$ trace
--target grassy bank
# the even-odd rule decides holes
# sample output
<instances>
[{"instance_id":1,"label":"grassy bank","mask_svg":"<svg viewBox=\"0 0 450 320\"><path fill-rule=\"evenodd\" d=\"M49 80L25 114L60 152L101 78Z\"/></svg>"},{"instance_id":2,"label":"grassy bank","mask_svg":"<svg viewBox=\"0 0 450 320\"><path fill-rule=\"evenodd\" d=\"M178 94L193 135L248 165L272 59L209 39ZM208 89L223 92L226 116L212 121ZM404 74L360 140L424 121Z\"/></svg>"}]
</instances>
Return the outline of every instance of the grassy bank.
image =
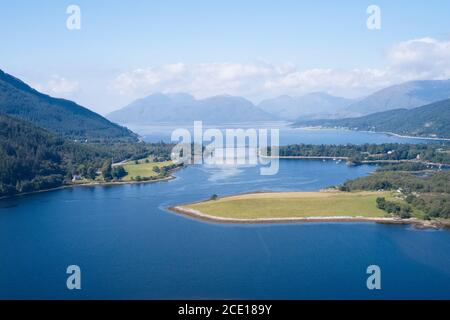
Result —
<instances>
[{"instance_id":1,"label":"grassy bank","mask_svg":"<svg viewBox=\"0 0 450 320\"><path fill-rule=\"evenodd\" d=\"M127 175L121 180L127 182L131 181L135 181L138 177L143 178L147 178L154 179L158 177L164 176L165 168L169 168L173 165L173 161L158 162L154 162L153 158L146 158L148 159L143 159L135 161L126 162L123 166L127 173Z\"/></svg>"},{"instance_id":2,"label":"grassy bank","mask_svg":"<svg viewBox=\"0 0 450 320\"><path fill-rule=\"evenodd\" d=\"M234 219L282 219L303 218L326 217L348 217L381 218L386 217L386 212L377 208L376 198L382 197L394 201L403 201L395 198L395 194L391 192L357 192L353 193L341 192L298 192L294 193L262 193L241 195L181 206L179 208L197 211L212 217Z\"/></svg>"}]
</instances>

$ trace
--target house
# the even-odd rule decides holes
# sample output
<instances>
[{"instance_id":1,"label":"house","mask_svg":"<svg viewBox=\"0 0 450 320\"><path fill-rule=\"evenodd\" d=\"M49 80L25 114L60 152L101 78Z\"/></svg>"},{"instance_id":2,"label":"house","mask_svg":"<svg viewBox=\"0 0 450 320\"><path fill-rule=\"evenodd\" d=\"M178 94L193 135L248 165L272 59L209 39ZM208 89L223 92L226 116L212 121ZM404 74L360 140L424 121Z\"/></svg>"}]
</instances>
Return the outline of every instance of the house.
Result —
<instances>
[{"instance_id":1,"label":"house","mask_svg":"<svg viewBox=\"0 0 450 320\"><path fill-rule=\"evenodd\" d=\"M80 181L84 179L83 178L81 175L75 175L77 174L73 175L72 182Z\"/></svg>"}]
</instances>

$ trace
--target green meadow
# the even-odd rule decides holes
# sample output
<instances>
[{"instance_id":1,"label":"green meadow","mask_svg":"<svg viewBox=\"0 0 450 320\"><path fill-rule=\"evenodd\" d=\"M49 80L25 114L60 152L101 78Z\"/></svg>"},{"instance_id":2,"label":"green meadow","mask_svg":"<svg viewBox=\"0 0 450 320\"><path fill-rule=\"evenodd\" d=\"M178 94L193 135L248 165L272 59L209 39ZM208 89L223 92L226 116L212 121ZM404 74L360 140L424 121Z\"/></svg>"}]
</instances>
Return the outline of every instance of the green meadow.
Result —
<instances>
[{"instance_id":1,"label":"green meadow","mask_svg":"<svg viewBox=\"0 0 450 320\"><path fill-rule=\"evenodd\" d=\"M161 175L160 173L162 172L164 167L170 167L173 163L172 161L158 162L154 162L152 158L148 158L135 161L129 161L123 165L124 169L129 173L123 179L123 181L131 181L136 180L137 177L146 178L155 178ZM158 168L156 171L155 168ZM161 170L158 172L157 170Z\"/></svg>"},{"instance_id":2,"label":"green meadow","mask_svg":"<svg viewBox=\"0 0 450 320\"><path fill-rule=\"evenodd\" d=\"M376 198L383 197L389 200L403 201L395 198L395 194L391 192L355 192L351 193L343 192L297 192L295 193L262 193L250 194L228 197L184 206L182 207L196 210L208 215L220 218L245 219L295 218L318 217L354 217L377 218L386 217L387 213L377 208Z\"/></svg>"}]
</instances>

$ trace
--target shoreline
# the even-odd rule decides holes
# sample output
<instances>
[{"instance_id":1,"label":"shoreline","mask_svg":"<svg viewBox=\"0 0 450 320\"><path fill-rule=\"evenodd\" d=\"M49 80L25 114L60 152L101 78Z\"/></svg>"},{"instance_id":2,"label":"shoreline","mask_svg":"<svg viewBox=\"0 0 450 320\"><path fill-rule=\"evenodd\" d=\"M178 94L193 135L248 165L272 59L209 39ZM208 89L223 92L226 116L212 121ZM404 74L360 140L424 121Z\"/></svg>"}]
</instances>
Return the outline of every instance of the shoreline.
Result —
<instances>
[{"instance_id":1,"label":"shoreline","mask_svg":"<svg viewBox=\"0 0 450 320\"><path fill-rule=\"evenodd\" d=\"M361 161L361 164L365 165L388 164L414 163L422 164L427 166L438 167L450 167L450 164L446 163L435 163L423 161L413 160L403 159L405 160L365 160ZM259 157L267 159L292 160L323 160L344 161L348 161L351 159L348 157L340 157L318 156L273 156L259 155Z\"/></svg>"},{"instance_id":2,"label":"shoreline","mask_svg":"<svg viewBox=\"0 0 450 320\"><path fill-rule=\"evenodd\" d=\"M371 223L397 225L410 225L416 229L423 230L431 229L432 230L450 230L450 221L430 220L420 220L416 218L406 219L402 219L390 217L374 217L374 218L358 216L334 216L312 217L297 217L275 218L256 218L252 219L244 218L232 218L220 217L207 214L200 211L184 207L182 206L202 203L210 200L203 200L192 203L176 205L165 208L170 212L196 220L197 221L221 224L229 225L250 224L294 224L317 223ZM264 193L266 192L249 192L251 193L237 194L228 197L253 194ZM327 192L326 190L321 192Z\"/></svg>"},{"instance_id":3,"label":"shoreline","mask_svg":"<svg viewBox=\"0 0 450 320\"><path fill-rule=\"evenodd\" d=\"M302 126L300 127L294 127L294 128L310 130L342 130L347 131L360 132L376 134L383 134L400 138L407 139L416 140L439 141L443 141L450 142L450 138L428 137L416 136L402 135L397 133L384 131L378 131L358 130L354 130L350 128L338 127L315 126Z\"/></svg>"},{"instance_id":4,"label":"shoreline","mask_svg":"<svg viewBox=\"0 0 450 320\"><path fill-rule=\"evenodd\" d=\"M339 217L304 217L282 218L267 218L245 219L227 218L208 215L199 211L178 206L173 206L168 208L168 210L174 213L195 219L195 220L200 221L231 225L246 224L294 224L317 223L359 223L364 222L381 224L402 225L410 225L418 229L427 229L440 230L450 228L450 225L439 221L429 221L414 219L403 220L394 218L375 218L343 216Z\"/></svg>"},{"instance_id":5,"label":"shoreline","mask_svg":"<svg viewBox=\"0 0 450 320\"><path fill-rule=\"evenodd\" d=\"M450 138L429 137L412 136L404 135L403 135L391 132L385 132L367 131L363 131L361 132L376 133L380 133L384 134L401 138L406 139L424 140L437 141L450 141Z\"/></svg>"},{"instance_id":6,"label":"shoreline","mask_svg":"<svg viewBox=\"0 0 450 320\"><path fill-rule=\"evenodd\" d=\"M163 182L168 182L177 178L171 175L184 167L179 167L169 172L168 176L159 179L144 181L127 181L105 182L92 182L76 184L64 185L58 187L47 189L40 190L24 193L17 194L9 196L0 197L0 201L3 200L11 199L37 194L57 191L72 188L84 188L102 186L115 186L128 185L149 184Z\"/></svg>"}]
</instances>

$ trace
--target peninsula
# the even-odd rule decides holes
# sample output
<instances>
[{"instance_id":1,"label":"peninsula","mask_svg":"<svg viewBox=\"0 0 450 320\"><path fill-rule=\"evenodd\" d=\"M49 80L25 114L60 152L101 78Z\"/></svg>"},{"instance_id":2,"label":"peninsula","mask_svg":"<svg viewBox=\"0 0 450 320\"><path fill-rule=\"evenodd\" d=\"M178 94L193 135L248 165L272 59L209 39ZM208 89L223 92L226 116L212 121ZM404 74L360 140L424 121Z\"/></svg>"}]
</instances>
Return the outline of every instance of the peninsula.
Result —
<instances>
[{"instance_id":1,"label":"peninsula","mask_svg":"<svg viewBox=\"0 0 450 320\"><path fill-rule=\"evenodd\" d=\"M317 192L252 193L220 198L214 198L206 201L170 207L171 211L200 220L222 223L286 223L319 222L367 222L397 224L411 224L421 228L441 228L446 227L446 223L441 221L426 221L422 219L422 212L413 209L410 217L406 219L390 214L379 208L379 199L385 199L400 206L404 205L404 201L393 192L342 192L335 190L326 190Z\"/></svg>"}]
</instances>

